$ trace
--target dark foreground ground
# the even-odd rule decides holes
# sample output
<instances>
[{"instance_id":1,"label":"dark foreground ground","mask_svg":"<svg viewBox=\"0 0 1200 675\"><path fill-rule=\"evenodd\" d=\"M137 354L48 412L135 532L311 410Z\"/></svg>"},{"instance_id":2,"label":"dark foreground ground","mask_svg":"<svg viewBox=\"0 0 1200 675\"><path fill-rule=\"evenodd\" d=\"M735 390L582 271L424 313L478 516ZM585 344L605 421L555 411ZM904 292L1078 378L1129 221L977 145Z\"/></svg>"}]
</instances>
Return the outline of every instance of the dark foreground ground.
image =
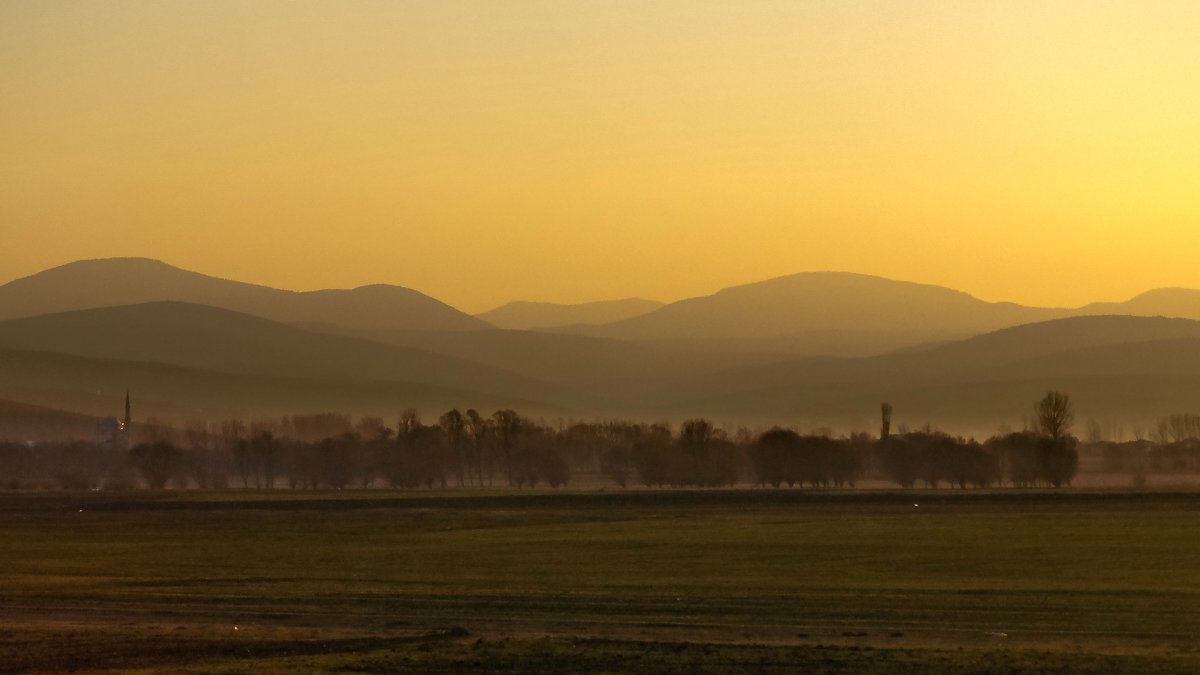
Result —
<instances>
[{"instance_id":1,"label":"dark foreground ground","mask_svg":"<svg viewBox=\"0 0 1200 675\"><path fill-rule=\"evenodd\" d=\"M0 672L124 670L204 672L463 672L524 673L603 672L1028 673L1051 672L1200 673L1200 495L1181 493L840 493L757 490L708 492L542 493L519 495L358 493L0 494Z\"/></svg>"}]
</instances>

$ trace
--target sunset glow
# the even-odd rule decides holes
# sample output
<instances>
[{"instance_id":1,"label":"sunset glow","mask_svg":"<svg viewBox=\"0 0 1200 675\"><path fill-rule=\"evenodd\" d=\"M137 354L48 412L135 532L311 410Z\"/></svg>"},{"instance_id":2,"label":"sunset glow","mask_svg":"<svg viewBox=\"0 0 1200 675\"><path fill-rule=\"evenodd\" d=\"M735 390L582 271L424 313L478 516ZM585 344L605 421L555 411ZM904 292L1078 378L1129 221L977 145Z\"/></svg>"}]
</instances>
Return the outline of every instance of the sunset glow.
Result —
<instances>
[{"instance_id":1,"label":"sunset glow","mask_svg":"<svg viewBox=\"0 0 1200 675\"><path fill-rule=\"evenodd\" d=\"M222 276L299 289L387 282L416 288L468 311L483 311L513 298L573 302L637 295L668 301L797 271L842 270L952 286L986 299L1055 306L1125 298L1157 286L1200 286L1200 39L1200 6L1193 2L888 2L361 2L240 2L96 3L6 2L0 10L0 282L79 258L142 255Z\"/></svg>"}]
</instances>

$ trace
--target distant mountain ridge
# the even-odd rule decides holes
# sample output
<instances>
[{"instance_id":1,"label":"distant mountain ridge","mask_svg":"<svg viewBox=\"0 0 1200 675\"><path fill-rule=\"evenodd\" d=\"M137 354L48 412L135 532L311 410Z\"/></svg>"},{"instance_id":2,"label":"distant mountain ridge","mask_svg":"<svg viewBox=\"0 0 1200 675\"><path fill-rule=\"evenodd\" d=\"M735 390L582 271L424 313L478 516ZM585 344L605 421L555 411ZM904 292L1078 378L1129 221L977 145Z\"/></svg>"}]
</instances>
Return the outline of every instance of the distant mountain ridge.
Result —
<instances>
[{"instance_id":1,"label":"distant mountain ridge","mask_svg":"<svg viewBox=\"0 0 1200 675\"><path fill-rule=\"evenodd\" d=\"M1091 315L1122 314L1144 316L1161 316L1194 319L1200 320L1200 290L1183 288L1160 288L1144 292L1125 302L1098 302L1089 304L1079 309L1078 314Z\"/></svg>"},{"instance_id":2,"label":"distant mountain ridge","mask_svg":"<svg viewBox=\"0 0 1200 675\"><path fill-rule=\"evenodd\" d=\"M450 330L477 330L491 327L487 323L412 289L386 285L370 285L352 289L335 289L304 292L290 291L223 279L181 269L156 260L141 258L113 258L77 261L0 285L0 320L66 311L161 301L177 301L208 305L254 315L285 323L330 324L361 330L400 329Z\"/></svg>"},{"instance_id":3,"label":"distant mountain ridge","mask_svg":"<svg viewBox=\"0 0 1200 675\"><path fill-rule=\"evenodd\" d=\"M569 326L606 324L642 315L662 307L665 303L639 298L628 298L616 300L571 304L523 301L511 302L476 316L499 328L523 330L534 330Z\"/></svg>"},{"instance_id":4,"label":"distant mountain ridge","mask_svg":"<svg viewBox=\"0 0 1200 675\"><path fill-rule=\"evenodd\" d=\"M537 415L563 415L566 411L554 405L506 394L497 395L408 381L332 380L226 373L159 363L94 358L39 351L0 349L0 398L99 416L119 415L126 389L133 394L135 420L157 417L180 423L190 419L217 421L230 418L248 419L305 413L338 412L359 415L379 415L391 420L406 408L415 408L429 419L453 407L464 409L474 406L486 413L505 406Z\"/></svg>"},{"instance_id":5,"label":"distant mountain ridge","mask_svg":"<svg viewBox=\"0 0 1200 675\"><path fill-rule=\"evenodd\" d=\"M224 308L314 330L364 336L422 332L479 331L495 327L571 334L627 341L660 342L672 350L685 342L713 347L727 353L741 350L764 355L864 355L971 336L1012 326L1073 316L1115 314L1200 319L1200 290L1170 288L1150 290L1122 303L1095 303L1077 308L1028 307L1006 302L985 302L959 290L845 272L805 272L722 289L714 294L664 304L637 299L566 305L514 302L473 317L422 293L398 286L378 285L304 292L288 291L207 276L144 258L117 258L74 262L0 285L0 319L92 308L160 301L181 301Z\"/></svg>"},{"instance_id":6,"label":"distant mountain ridge","mask_svg":"<svg viewBox=\"0 0 1200 675\"><path fill-rule=\"evenodd\" d=\"M468 360L411 347L387 345L363 339L307 331L267 319L210 306L178 302L157 302L75 311L0 321L0 349L49 352L97 359L158 363L243 376L289 377L333 381L397 381L534 401L554 402L555 407L581 403L580 397L567 387L544 383L526 376Z\"/></svg>"},{"instance_id":7,"label":"distant mountain ridge","mask_svg":"<svg viewBox=\"0 0 1200 675\"><path fill-rule=\"evenodd\" d=\"M701 414L725 422L787 424L812 420L846 429L870 429L880 401L892 401L902 421L976 431L990 419L1019 423L1033 397L1051 387L1071 390L1085 416L1104 414L1144 424L1149 416L1200 409L1200 315L1200 290L1157 288L1120 303L1095 303L1077 308L1042 308L987 302L947 288L847 273L804 273L736 287L658 307L611 323L524 330L498 328L415 291L389 285L300 293L209 277L144 258L76 262L0 286L0 398L92 414L106 414L130 386L150 410L179 417L323 411L393 415L409 405L432 414L463 406L507 406L535 415L592 417L611 415L654 421ZM538 307L520 320L560 320L579 306Z\"/></svg>"},{"instance_id":8,"label":"distant mountain ridge","mask_svg":"<svg viewBox=\"0 0 1200 675\"><path fill-rule=\"evenodd\" d=\"M675 302L644 315L598 327L579 329L580 333L608 337L639 340L773 338L788 335L835 331L858 332L906 332L929 339L965 336L1009 326L1064 316L1067 310L1025 307L1011 303L988 303L962 292L933 285L896 281L874 276L839 272L806 272L723 289L714 294Z\"/></svg>"},{"instance_id":9,"label":"distant mountain ridge","mask_svg":"<svg viewBox=\"0 0 1200 675\"><path fill-rule=\"evenodd\" d=\"M628 340L768 340L782 345L790 342L794 353L854 355L836 350L839 343L873 345L877 353L928 342L960 339L1009 327L1075 316L1108 315L1157 316L1200 319L1200 289L1154 289L1121 303L1095 303L1077 308L1030 307L1008 302L987 302L953 289L846 272L806 272L723 289L713 294L679 301L642 315L600 326L579 326L563 329L577 334Z\"/></svg>"},{"instance_id":10,"label":"distant mountain ridge","mask_svg":"<svg viewBox=\"0 0 1200 675\"><path fill-rule=\"evenodd\" d=\"M658 393L658 399L703 415L723 415L767 423L790 417L815 419L860 429L872 429L880 402L892 402L904 421L919 424L928 422L971 432L990 420L1019 423L1037 394L1051 387L1068 391L1076 398L1081 424L1087 417L1146 420L1170 412L1200 410L1200 321L1157 317L1085 316L1029 324L917 350L859 358L809 358L676 380Z\"/></svg>"},{"instance_id":11,"label":"distant mountain ridge","mask_svg":"<svg viewBox=\"0 0 1200 675\"><path fill-rule=\"evenodd\" d=\"M700 415L738 424L832 425L839 430L870 430L881 401L895 404L898 422L920 425L929 422L966 434L1020 423L1032 400L1049 388L1067 389L1077 400L1081 420L1098 416L1141 424L1167 412L1200 410L1200 321L1154 317L1100 316L1066 318L1008 328L962 340L876 356L847 358L808 357L712 371L713 363L699 355L631 343L503 330L430 334L430 345L461 335L459 358L347 337L315 333L226 310L184 303L149 303L0 321L0 398L97 415L117 412L126 388L134 390L140 415L163 415L175 421L330 411L390 416L412 406L433 417L452 407L513 407L531 415L631 418L658 421ZM488 347L488 334L518 338L520 357L535 364L539 352L551 347L563 362L583 343L611 360L592 369L548 366L558 382L541 381L465 359Z\"/></svg>"},{"instance_id":12,"label":"distant mountain ridge","mask_svg":"<svg viewBox=\"0 0 1200 675\"><path fill-rule=\"evenodd\" d=\"M896 386L961 380L971 374L991 369L996 372L988 377L1005 376L1005 369L1030 361L1047 361L1044 373L1055 372L1051 364L1070 362L1064 354L1150 344L1174 345L1181 341L1200 340L1200 321L1154 317L1110 316L1087 316L1058 319L1007 328L961 340L881 355L847 358L809 357L714 373L683 381L680 392L717 390L733 392L782 386L840 386L863 383L877 384L886 382ZM1117 365L1097 364L1097 371L1114 372ZM1151 372L1163 372L1162 366L1156 366Z\"/></svg>"}]
</instances>

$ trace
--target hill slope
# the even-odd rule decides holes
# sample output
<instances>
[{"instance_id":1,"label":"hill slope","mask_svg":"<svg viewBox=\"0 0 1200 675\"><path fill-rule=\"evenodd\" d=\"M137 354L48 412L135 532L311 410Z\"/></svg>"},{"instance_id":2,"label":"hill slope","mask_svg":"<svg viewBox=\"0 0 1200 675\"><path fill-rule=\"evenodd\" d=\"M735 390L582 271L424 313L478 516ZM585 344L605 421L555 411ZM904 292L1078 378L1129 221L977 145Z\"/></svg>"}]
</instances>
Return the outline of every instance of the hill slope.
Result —
<instances>
[{"instance_id":1,"label":"hill slope","mask_svg":"<svg viewBox=\"0 0 1200 675\"><path fill-rule=\"evenodd\" d=\"M685 381L681 390L711 389L737 391L756 387L806 383L843 384L864 382L925 383L960 380L965 374L986 368L1001 367L1029 360L1099 347L1200 338L1200 321L1155 317L1095 316L1060 319L1012 327L957 341L876 356L851 358L811 358L776 362L756 367L729 370Z\"/></svg>"},{"instance_id":2,"label":"hill slope","mask_svg":"<svg viewBox=\"0 0 1200 675\"><path fill-rule=\"evenodd\" d=\"M450 332L404 331L358 333L362 336L383 343L414 347L440 354L476 361L548 382L558 382L579 391L588 391L613 401L638 402L642 391L655 383L668 379L778 361L787 356L787 352L766 350L759 345L747 350L740 345L708 344L690 342L672 345L533 331L489 330Z\"/></svg>"},{"instance_id":3,"label":"hill slope","mask_svg":"<svg viewBox=\"0 0 1200 675\"><path fill-rule=\"evenodd\" d=\"M160 302L77 311L0 321L0 347L61 353L103 359L161 363L240 375L262 375L326 380L399 381L496 394L528 400L552 401L565 408L585 402L567 387L548 384L483 364L409 347L392 346L361 339L309 332L265 319L208 306L176 302Z\"/></svg>"},{"instance_id":4,"label":"hill slope","mask_svg":"<svg viewBox=\"0 0 1200 675\"><path fill-rule=\"evenodd\" d=\"M96 436L99 417L92 416L7 400L0 400L0 442L9 441L23 442L28 441L93 440Z\"/></svg>"},{"instance_id":5,"label":"hill slope","mask_svg":"<svg viewBox=\"0 0 1200 675\"><path fill-rule=\"evenodd\" d=\"M398 286L372 285L354 289L296 292L222 279L180 269L155 260L139 258L114 258L74 262L0 285L0 319L21 317L73 310L161 301L181 301L214 306L255 315L286 323L329 324L359 329L475 330L489 327L486 323L416 291Z\"/></svg>"},{"instance_id":6,"label":"hill slope","mask_svg":"<svg viewBox=\"0 0 1200 675\"><path fill-rule=\"evenodd\" d=\"M1081 314L1123 314L1128 315L1176 317L1200 320L1200 290L1180 288L1162 288L1145 292L1125 302L1111 303L1092 303L1077 311Z\"/></svg>"},{"instance_id":7,"label":"hill slope","mask_svg":"<svg viewBox=\"0 0 1200 675\"><path fill-rule=\"evenodd\" d=\"M931 342L959 339L1008 327L1074 316L1121 315L1174 317L1200 319L1200 289L1154 289L1124 302L1091 304L1080 308L1042 308L982 301L967 294L942 287L891 280L873 276L835 272L816 272L797 274L724 289L712 295L682 300L637 317L597 326L568 326L558 330L594 336L645 341L725 342L729 346L740 344L743 349L767 349L794 355L828 355L855 356L876 354Z\"/></svg>"},{"instance_id":8,"label":"hill slope","mask_svg":"<svg viewBox=\"0 0 1200 675\"><path fill-rule=\"evenodd\" d=\"M562 415L569 412L557 405L504 394L491 394L414 382L329 380L229 374L157 363L100 359L46 352L0 349L0 398L23 401L37 405L101 416L120 414L126 389L133 395L135 421L157 416L174 423L191 419L218 420L230 418L253 419L258 417L329 411L361 415L369 414L391 419L407 407L417 408L428 420L453 407L475 407L485 414L506 406L534 415Z\"/></svg>"},{"instance_id":9,"label":"hill slope","mask_svg":"<svg viewBox=\"0 0 1200 675\"><path fill-rule=\"evenodd\" d=\"M1013 422L1029 412L1030 403L1048 388L1066 389L1078 399L1080 416L1105 414L1124 419L1200 408L1200 342L1200 322L1156 317L1097 316L1063 319L1015 327L968 339L918 350L871 357L844 359L806 359L683 379L659 393L665 408L677 406L705 414L725 414L741 419L775 420L790 419L834 420L842 424L859 419L860 428L871 428L880 402L887 400L921 424L928 420L954 429L991 420Z\"/></svg>"},{"instance_id":10,"label":"hill slope","mask_svg":"<svg viewBox=\"0 0 1200 675\"><path fill-rule=\"evenodd\" d=\"M792 334L798 340L811 333L906 333L907 339L944 339L951 336L960 337L1007 326L1058 317L1064 310L1030 308L1008 303L987 303L964 293L945 288L848 273L824 272L798 274L721 290L715 294L672 303L645 315L579 332L602 336L641 340L684 339L775 339Z\"/></svg>"}]
</instances>

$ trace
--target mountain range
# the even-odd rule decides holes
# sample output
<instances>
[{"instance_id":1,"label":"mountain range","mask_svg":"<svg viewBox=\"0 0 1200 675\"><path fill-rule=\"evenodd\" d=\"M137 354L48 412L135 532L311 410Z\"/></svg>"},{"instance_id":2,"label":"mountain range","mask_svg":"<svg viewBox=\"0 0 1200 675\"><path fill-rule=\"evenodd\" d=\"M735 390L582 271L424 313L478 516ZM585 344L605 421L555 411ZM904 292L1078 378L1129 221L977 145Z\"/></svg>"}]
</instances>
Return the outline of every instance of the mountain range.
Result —
<instances>
[{"instance_id":1,"label":"mountain range","mask_svg":"<svg viewBox=\"0 0 1200 675\"><path fill-rule=\"evenodd\" d=\"M1137 424L1172 411L1200 410L1200 321L1157 317L1087 316L1027 324L939 345L869 357L800 359L682 379L659 398L682 402L684 408L708 415L722 414L762 422L788 417L806 419L815 425L866 428L864 413L871 416L883 400L894 404L898 418L916 424L933 423L968 432L995 427L999 409L1016 414L1003 420L1011 424L1030 412L1029 402L1048 389L1067 390L1077 398L1082 415Z\"/></svg>"},{"instance_id":2,"label":"mountain range","mask_svg":"<svg viewBox=\"0 0 1200 675\"><path fill-rule=\"evenodd\" d=\"M965 293L936 286L896 281L872 276L835 272L815 272L797 274L724 289L715 294L676 302L649 313L600 326L578 329L580 333L625 339L654 340L702 339L735 340L750 336L767 339L790 338L802 340L805 335L826 333L899 334L918 339L939 339L951 336L963 336L1023 323L1065 316L1067 311L981 301Z\"/></svg>"},{"instance_id":3,"label":"mountain range","mask_svg":"<svg viewBox=\"0 0 1200 675\"><path fill-rule=\"evenodd\" d=\"M299 293L216 278L145 259L125 258L75 262L0 285L0 399L89 415L113 414L127 388L134 392L140 413L176 419L336 411L393 416L407 406L433 417L451 407L513 407L527 414L553 418L620 416L652 421L704 414L719 422L871 429L881 401L893 403L898 421L978 434L1021 422L1033 399L1050 387L1072 391L1081 415L1138 426L1167 413L1200 409L1200 290L1155 289L1122 303L1096 303L1077 308L1044 308L986 302L952 289L838 272L801 273L667 304L636 300L568 305L512 303L474 317L415 290L387 285Z\"/></svg>"},{"instance_id":4,"label":"mountain range","mask_svg":"<svg viewBox=\"0 0 1200 675\"><path fill-rule=\"evenodd\" d=\"M487 323L412 289L380 284L356 288L296 292L218 278L177 268L156 260L140 258L115 258L79 261L53 268L0 286L0 320L73 310L161 301L180 301L208 305L263 317L284 323L335 326L358 330L415 329L474 330L490 327Z\"/></svg>"}]
</instances>

